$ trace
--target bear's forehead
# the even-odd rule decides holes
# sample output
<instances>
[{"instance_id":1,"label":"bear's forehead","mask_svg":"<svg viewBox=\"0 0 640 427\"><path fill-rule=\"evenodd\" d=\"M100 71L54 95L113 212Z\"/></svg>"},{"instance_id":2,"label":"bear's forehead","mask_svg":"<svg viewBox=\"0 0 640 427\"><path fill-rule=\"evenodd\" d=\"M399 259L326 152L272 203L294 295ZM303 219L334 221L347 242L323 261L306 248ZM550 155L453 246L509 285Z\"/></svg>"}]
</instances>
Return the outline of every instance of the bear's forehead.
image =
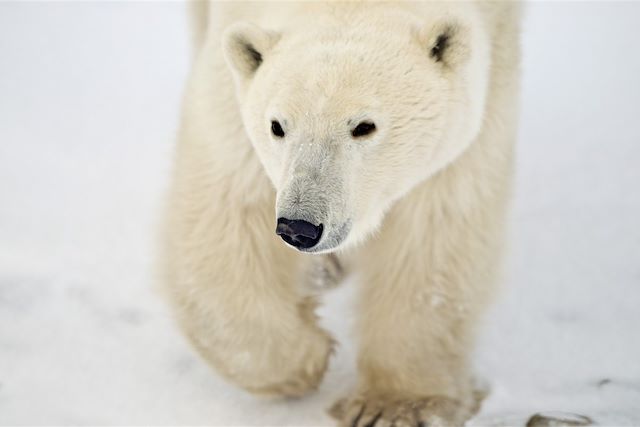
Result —
<instances>
[{"instance_id":1,"label":"bear's forehead","mask_svg":"<svg viewBox=\"0 0 640 427\"><path fill-rule=\"evenodd\" d=\"M357 66L349 66L345 64L335 65L325 63L317 64L313 67L301 67L290 71L288 76L280 80L279 95L293 103L300 104L313 104L319 107L326 105L335 105L334 108L355 108L358 104L369 105L376 99L375 94L380 91L380 87L384 82L375 81L365 67Z\"/></svg>"},{"instance_id":2,"label":"bear's forehead","mask_svg":"<svg viewBox=\"0 0 640 427\"><path fill-rule=\"evenodd\" d=\"M400 48L389 52L377 50L375 55L369 55L357 46L348 45L338 49L325 46L296 55L292 52L290 56L293 60L284 59L274 66L271 77L280 95L290 99L299 99L301 103L310 100L316 101L326 98L338 100L343 103L355 103L370 104L379 94L393 92L399 95L408 90L416 90L425 80L426 69L422 74L415 71L421 67L421 62L428 63L427 59L416 57L422 53L411 47Z\"/></svg>"}]
</instances>

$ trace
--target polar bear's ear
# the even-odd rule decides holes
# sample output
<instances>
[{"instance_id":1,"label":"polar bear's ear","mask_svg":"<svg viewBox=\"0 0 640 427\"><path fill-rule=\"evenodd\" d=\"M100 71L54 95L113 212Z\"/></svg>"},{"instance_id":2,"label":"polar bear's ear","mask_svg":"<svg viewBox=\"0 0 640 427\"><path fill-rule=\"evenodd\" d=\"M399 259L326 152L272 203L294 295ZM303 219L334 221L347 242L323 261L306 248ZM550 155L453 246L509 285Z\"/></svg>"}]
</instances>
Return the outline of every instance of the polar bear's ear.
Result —
<instances>
[{"instance_id":1,"label":"polar bear's ear","mask_svg":"<svg viewBox=\"0 0 640 427\"><path fill-rule=\"evenodd\" d=\"M280 35L270 31L265 30L255 25L247 23L237 23L228 28L225 32L223 38L223 45L225 57L228 64L233 71L237 76L245 79L250 78L261 65L265 56L273 47L278 42Z\"/></svg>"},{"instance_id":2,"label":"polar bear's ear","mask_svg":"<svg viewBox=\"0 0 640 427\"><path fill-rule=\"evenodd\" d=\"M470 50L470 28L465 23L451 20L444 20L426 28L421 35L422 44L427 46L429 56L434 62L443 64L451 68L455 68L468 60L471 54Z\"/></svg>"}]
</instances>

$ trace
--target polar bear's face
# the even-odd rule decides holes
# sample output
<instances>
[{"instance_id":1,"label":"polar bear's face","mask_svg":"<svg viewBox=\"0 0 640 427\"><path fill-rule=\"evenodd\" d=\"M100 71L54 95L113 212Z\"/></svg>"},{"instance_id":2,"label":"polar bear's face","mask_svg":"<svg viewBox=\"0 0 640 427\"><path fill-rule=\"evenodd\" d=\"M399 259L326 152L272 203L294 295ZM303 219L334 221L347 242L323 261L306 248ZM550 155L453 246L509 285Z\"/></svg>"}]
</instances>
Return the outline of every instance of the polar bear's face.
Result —
<instances>
[{"instance_id":1,"label":"polar bear's face","mask_svg":"<svg viewBox=\"0 0 640 427\"><path fill-rule=\"evenodd\" d=\"M323 253L346 247L363 239L379 226L386 210L407 192L445 166L465 150L479 132L484 106L489 64L486 42L469 17L450 16L419 23L414 16L395 12L372 14L364 11L354 16L354 24L346 30L321 21L311 28L279 34L248 24L236 24L225 34L225 55L234 75L246 130L277 192L276 213L278 234L289 244L305 252Z\"/></svg>"}]
</instances>

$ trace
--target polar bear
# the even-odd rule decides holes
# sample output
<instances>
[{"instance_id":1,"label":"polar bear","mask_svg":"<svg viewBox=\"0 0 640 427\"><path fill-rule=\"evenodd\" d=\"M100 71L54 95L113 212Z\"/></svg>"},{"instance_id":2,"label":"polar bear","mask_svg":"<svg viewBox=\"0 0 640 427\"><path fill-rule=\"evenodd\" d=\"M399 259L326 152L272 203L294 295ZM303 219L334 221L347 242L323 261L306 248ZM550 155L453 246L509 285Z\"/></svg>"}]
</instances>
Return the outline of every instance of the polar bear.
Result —
<instances>
[{"instance_id":1,"label":"polar bear","mask_svg":"<svg viewBox=\"0 0 640 427\"><path fill-rule=\"evenodd\" d=\"M166 288L179 325L201 355L225 378L252 393L296 397L315 389L322 377L335 342L316 322L317 291L324 281L339 281L345 273L353 274L359 290L357 336L358 346L358 387L330 410L342 426L461 425L479 408L469 364L476 326L495 289L510 187L517 116L519 55L519 5L509 2L215 2L196 5L196 56L186 91L168 208L165 258Z\"/></svg>"}]
</instances>

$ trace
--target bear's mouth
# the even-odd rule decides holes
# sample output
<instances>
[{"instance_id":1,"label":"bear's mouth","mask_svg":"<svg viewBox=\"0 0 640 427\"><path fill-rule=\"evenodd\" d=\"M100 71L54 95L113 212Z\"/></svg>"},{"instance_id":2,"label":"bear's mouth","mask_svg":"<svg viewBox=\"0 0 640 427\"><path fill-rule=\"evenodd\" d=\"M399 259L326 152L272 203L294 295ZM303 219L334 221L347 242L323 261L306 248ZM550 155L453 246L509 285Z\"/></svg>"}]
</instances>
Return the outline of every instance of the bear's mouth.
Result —
<instances>
[{"instance_id":1,"label":"bear's mouth","mask_svg":"<svg viewBox=\"0 0 640 427\"><path fill-rule=\"evenodd\" d=\"M325 254L333 252L339 249L346 240L351 229L352 222L349 220L339 225L332 227L324 227L324 234L316 245L308 248L296 248L298 251L313 254Z\"/></svg>"}]
</instances>

